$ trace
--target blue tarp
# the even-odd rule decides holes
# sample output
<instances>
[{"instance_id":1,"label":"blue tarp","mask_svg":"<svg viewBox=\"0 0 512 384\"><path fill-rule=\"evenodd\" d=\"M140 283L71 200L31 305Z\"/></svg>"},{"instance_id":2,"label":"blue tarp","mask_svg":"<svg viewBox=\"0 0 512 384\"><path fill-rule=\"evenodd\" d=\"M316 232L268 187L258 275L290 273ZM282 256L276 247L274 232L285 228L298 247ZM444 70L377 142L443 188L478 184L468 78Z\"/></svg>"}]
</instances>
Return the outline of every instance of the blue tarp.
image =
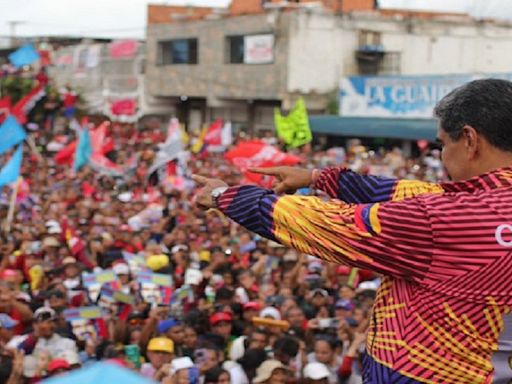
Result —
<instances>
[{"instance_id":1,"label":"blue tarp","mask_svg":"<svg viewBox=\"0 0 512 384\"><path fill-rule=\"evenodd\" d=\"M87 383L94 384L156 384L156 382L145 378L127 369L118 366L112 363L99 362L91 366L60 376L43 381L44 384L85 384Z\"/></svg>"}]
</instances>

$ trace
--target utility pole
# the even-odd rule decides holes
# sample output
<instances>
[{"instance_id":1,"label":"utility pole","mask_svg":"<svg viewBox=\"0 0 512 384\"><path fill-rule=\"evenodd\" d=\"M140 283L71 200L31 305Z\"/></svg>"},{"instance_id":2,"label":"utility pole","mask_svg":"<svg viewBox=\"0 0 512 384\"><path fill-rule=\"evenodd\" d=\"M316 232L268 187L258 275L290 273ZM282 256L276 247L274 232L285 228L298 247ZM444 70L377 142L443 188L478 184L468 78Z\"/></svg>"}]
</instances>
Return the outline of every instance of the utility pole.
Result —
<instances>
[{"instance_id":1,"label":"utility pole","mask_svg":"<svg viewBox=\"0 0 512 384\"><path fill-rule=\"evenodd\" d=\"M19 25L27 23L24 21L8 21L7 23L9 24L10 30L10 43L11 47L14 47L16 44L16 27Z\"/></svg>"}]
</instances>

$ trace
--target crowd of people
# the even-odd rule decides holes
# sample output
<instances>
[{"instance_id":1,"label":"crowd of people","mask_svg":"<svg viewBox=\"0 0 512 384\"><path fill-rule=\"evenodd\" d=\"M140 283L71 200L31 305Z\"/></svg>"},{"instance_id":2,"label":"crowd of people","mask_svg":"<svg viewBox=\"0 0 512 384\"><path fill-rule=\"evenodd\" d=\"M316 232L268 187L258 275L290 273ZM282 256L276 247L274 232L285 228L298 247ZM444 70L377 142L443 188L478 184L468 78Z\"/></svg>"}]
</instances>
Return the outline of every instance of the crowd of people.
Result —
<instances>
[{"instance_id":1,"label":"crowd of people","mask_svg":"<svg viewBox=\"0 0 512 384\"><path fill-rule=\"evenodd\" d=\"M75 133L67 124L30 131L41 157L26 146L14 217L10 229L1 233L0 298L0 381L11 384L32 383L90 365L102 360L123 366L157 382L178 384L187 383L272 383L360 383L367 328L380 277L368 271L328 263L255 236L214 211L204 212L194 207L193 200L196 187L189 178L176 189L172 182L151 185L147 173L156 155L156 144L165 140L165 128L157 124L143 127L112 123L108 130L115 144L108 156L118 164L124 164L135 154L138 161L134 171L120 177L103 174L87 166L76 172L71 165L54 162L54 151L74 138ZM443 177L438 151L416 159L407 159L399 149L374 151L354 144L346 151L321 149L298 154L308 168L341 164L360 172L375 172L390 176L437 180ZM220 178L231 184L239 183L243 175L218 153L189 157L185 175L196 174ZM13 187L3 187L0 197L0 217L6 218Z\"/></svg>"}]
</instances>

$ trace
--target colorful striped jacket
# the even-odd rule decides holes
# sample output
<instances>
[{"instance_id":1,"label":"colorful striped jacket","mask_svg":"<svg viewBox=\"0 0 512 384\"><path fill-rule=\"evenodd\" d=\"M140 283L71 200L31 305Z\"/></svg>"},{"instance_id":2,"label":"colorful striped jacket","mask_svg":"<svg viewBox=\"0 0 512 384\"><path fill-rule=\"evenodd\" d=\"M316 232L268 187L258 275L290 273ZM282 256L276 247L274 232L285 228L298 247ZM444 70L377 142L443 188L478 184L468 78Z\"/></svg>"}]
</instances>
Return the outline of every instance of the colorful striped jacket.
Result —
<instances>
[{"instance_id":1,"label":"colorful striped jacket","mask_svg":"<svg viewBox=\"0 0 512 384\"><path fill-rule=\"evenodd\" d=\"M438 184L364 176L339 168L323 170L315 186L330 195L331 200L293 195L278 196L271 191L254 186L232 186L219 197L218 204L222 212L248 229L268 238L331 262L337 262L372 270L385 275L377 295L367 341L367 355L363 375L365 383L509 383L512 378L512 317L510 311L512 301L512 168L500 169L463 182Z\"/></svg>"}]
</instances>

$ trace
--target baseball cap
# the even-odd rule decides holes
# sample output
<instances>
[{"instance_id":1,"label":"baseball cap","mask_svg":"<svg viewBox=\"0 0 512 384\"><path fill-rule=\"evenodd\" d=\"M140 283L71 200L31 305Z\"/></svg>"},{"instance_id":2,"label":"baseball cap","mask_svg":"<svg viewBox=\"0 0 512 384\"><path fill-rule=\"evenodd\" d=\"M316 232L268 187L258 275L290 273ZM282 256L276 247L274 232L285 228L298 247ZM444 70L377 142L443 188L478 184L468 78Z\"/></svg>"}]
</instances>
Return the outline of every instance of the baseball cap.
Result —
<instances>
[{"instance_id":1,"label":"baseball cap","mask_svg":"<svg viewBox=\"0 0 512 384\"><path fill-rule=\"evenodd\" d=\"M176 253L180 251L188 251L188 247L185 245L176 245L172 247L171 252L172 254Z\"/></svg>"},{"instance_id":2,"label":"baseball cap","mask_svg":"<svg viewBox=\"0 0 512 384\"><path fill-rule=\"evenodd\" d=\"M269 380L275 370L278 369L289 370L284 364L277 360L267 360L258 367L256 371L256 376L253 380L253 383L262 383Z\"/></svg>"},{"instance_id":3,"label":"baseball cap","mask_svg":"<svg viewBox=\"0 0 512 384\"><path fill-rule=\"evenodd\" d=\"M316 261L316 260L314 261L309 263L308 266L308 270L311 272L317 272L322 270L323 269L323 265L320 261Z\"/></svg>"},{"instance_id":4,"label":"baseball cap","mask_svg":"<svg viewBox=\"0 0 512 384\"><path fill-rule=\"evenodd\" d=\"M70 256L64 258L62 262L62 266L64 266L72 264L76 264L77 262L75 258Z\"/></svg>"},{"instance_id":5,"label":"baseball cap","mask_svg":"<svg viewBox=\"0 0 512 384\"><path fill-rule=\"evenodd\" d=\"M64 359L53 359L49 364L47 369L49 373L51 373L59 369L70 369L70 364Z\"/></svg>"},{"instance_id":6,"label":"baseball cap","mask_svg":"<svg viewBox=\"0 0 512 384\"><path fill-rule=\"evenodd\" d=\"M303 372L304 378L315 380L325 379L330 377L330 373L328 369L324 364L317 362L313 362L309 363L304 367Z\"/></svg>"},{"instance_id":7,"label":"baseball cap","mask_svg":"<svg viewBox=\"0 0 512 384\"><path fill-rule=\"evenodd\" d=\"M149 351L157 351L161 352L174 353L174 344L172 340L164 337L155 337L157 338L152 338L149 343L147 349Z\"/></svg>"},{"instance_id":8,"label":"baseball cap","mask_svg":"<svg viewBox=\"0 0 512 384\"><path fill-rule=\"evenodd\" d=\"M15 327L19 322L16 320L15 320L8 315L6 314L0 314L0 328L4 328L9 330Z\"/></svg>"},{"instance_id":9,"label":"baseball cap","mask_svg":"<svg viewBox=\"0 0 512 384\"><path fill-rule=\"evenodd\" d=\"M179 320L172 318L170 318L159 322L158 327L159 334L160 333L164 333L168 330L177 326L181 325L181 323Z\"/></svg>"},{"instance_id":10,"label":"baseball cap","mask_svg":"<svg viewBox=\"0 0 512 384\"><path fill-rule=\"evenodd\" d=\"M57 319L56 313L52 308L48 307L43 307L39 308L35 311L34 316L35 321L46 321L51 320L53 321Z\"/></svg>"},{"instance_id":11,"label":"baseball cap","mask_svg":"<svg viewBox=\"0 0 512 384\"><path fill-rule=\"evenodd\" d=\"M335 304L335 309L340 309L349 311L354 309L354 305L350 300L346 300L340 299Z\"/></svg>"},{"instance_id":12,"label":"baseball cap","mask_svg":"<svg viewBox=\"0 0 512 384\"><path fill-rule=\"evenodd\" d=\"M352 268L348 266L343 265L339 265L336 269L336 274L339 275L350 275Z\"/></svg>"},{"instance_id":13,"label":"baseball cap","mask_svg":"<svg viewBox=\"0 0 512 384\"><path fill-rule=\"evenodd\" d=\"M130 271L129 268L129 267L126 263L122 262L117 262L119 263L115 263L112 267L113 270L116 275L128 275Z\"/></svg>"},{"instance_id":14,"label":"baseball cap","mask_svg":"<svg viewBox=\"0 0 512 384\"><path fill-rule=\"evenodd\" d=\"M319 294L324 297L328 297L329 295L327 291L323 289L317 288L312 291L311 294L312 297L318 294Z\"/></svg>"},{"instance_id":15,"label":"baseball cap","mask_svg":"<svg viewBox=\"0 0 512 384\"><path fill-rule=\"evenodd\" d=\"M275 319L273 320L281 320L281 315L278 309L277 309L273 307L266 307L260 312L259 317L265 318L269 318L268 317Z\"/></svg>"},{"instance_id":16,"label":"baseball cap","mask_svg":"<svg viewBox=\"0 0 512 384\"><path fill-rule=\"evenodd\" d=\"M43 247L59 247L60 245L59 241L54 237L46 237L45 239L44 237L43 244L42 242Z\"/></svg>"},{"instance_id":17,"label":"baseball cap","mask_svg":"<svg viewBox=\"0 0 512 384\"><path fill-rule=\"evenodd\" d=\"M211 325L215 325L223 321L227 322L231 322L233 319L232 315L230 313L226 312L218 312L211 315L209 321Z\"/></svg>"},{"instance_id":18,"label":"baseball cap","mask_svg":"<svg viewBox=\"0 0 512 384\"><path fill-rule=\"evenodd\" d=\"M245 303L243 307L244 310L254 310L259 311L261 308L261 304L258 302L252 301L248 301L250 302Z\"/></svg>"},{"instance_id":19,"label":"baseball cap","mask_svg":"<svg viewBox=\"0 0 512 384\"><path fill-rule=\"evenodd\" d=\"M189 369L194 367L194 363L190 357L181 357L172 360L170 368L170 374L173 375L177 372L183 369Z\"/></svg>"}]
</instances>

